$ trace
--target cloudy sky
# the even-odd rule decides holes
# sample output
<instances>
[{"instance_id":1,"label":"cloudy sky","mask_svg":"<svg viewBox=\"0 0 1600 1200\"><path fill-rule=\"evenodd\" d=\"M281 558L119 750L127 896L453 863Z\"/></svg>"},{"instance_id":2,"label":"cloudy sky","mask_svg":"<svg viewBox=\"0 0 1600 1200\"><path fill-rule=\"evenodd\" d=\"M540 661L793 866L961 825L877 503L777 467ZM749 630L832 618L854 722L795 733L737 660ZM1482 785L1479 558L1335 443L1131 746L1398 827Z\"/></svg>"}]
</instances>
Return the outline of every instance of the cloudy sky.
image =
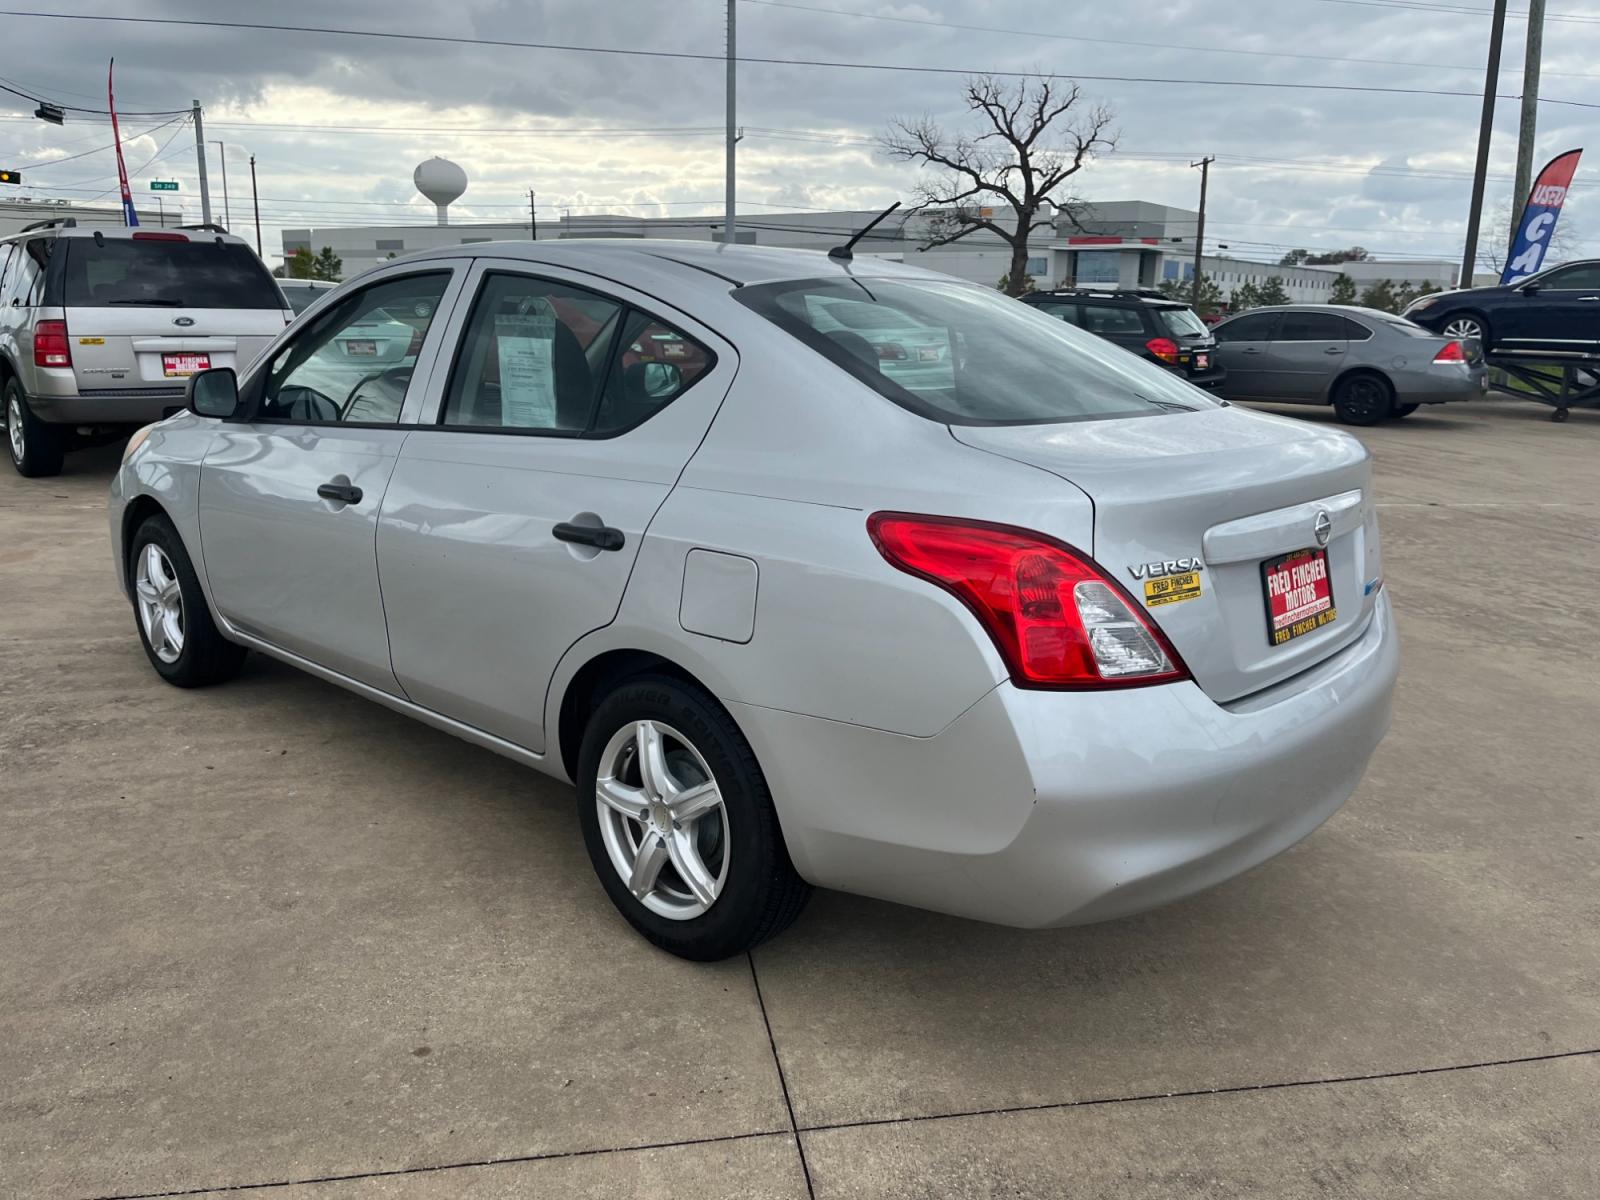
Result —
<instances>
[{"instance_id":1,"label":"cloudy sky","mask_svg":"<svg viewBox=\"0 0 1600 1200\"><path fill-rule=\"evenodd\" d=\"M1491 0L1126 0L1114 6L1083 0L739 0L739 52L748 57L873 65L871 69L745 62L740 69L740 200L747 212L878 207L908 196L915 170L882 160L871 144L889 117L928 114L958 125L960 75L885 69L889 66L1044 72L1080 78L1086 95L1116 111L1119 147L1077 177L1077 194L1093 200L1142 199L1194 207L1199 184L1189 160L1213 153L1208 234L1244 257L1275 257L1290 245L1328 248L1359 243L1381 256L1460 256L1475 142ZM719 55L723 46L725 0L278 0L274 3L64 0L50 11L172 19L175 25L3 16L6 85L63 103L103 109L106 59L116 55L118 110L131 115L203 104L207 138L226 140L233 227L248 229L249 156L255 154L268 261L284 226L431 223L432 211L411 186L411 167L434 153L461 162L471 179L454 221L521 220L532 187L544 222L564 211L689 216L721 210L723 74L720 62L441 42L429 36ZM1548 0L1542 95L1540 110L1538 157L1593 142L1563 219L1580 235L1568 253L1600 254L1600 76L1600 14L1585 0ZM103 119L73 112L59 129L31 119L32 104L10 95L0 105L0 164L25 170L24 195L115 199L115 168ZM124 116L123 129L135 194L145 202L151 178L180 180L186 219L198 219L193 129L162 116ZM1491 217L1506 220L1519 104L1498 101L1490 175ZM1519 95L1525 21L1509 20L1499 93ZM410 39L200 26L192 21L255 22L425 36ZM1220 86L1221 81L1421 90L1460 95ZM217 147L211 147L213 203L222 212Z\"/></svg>"}]
</instances>

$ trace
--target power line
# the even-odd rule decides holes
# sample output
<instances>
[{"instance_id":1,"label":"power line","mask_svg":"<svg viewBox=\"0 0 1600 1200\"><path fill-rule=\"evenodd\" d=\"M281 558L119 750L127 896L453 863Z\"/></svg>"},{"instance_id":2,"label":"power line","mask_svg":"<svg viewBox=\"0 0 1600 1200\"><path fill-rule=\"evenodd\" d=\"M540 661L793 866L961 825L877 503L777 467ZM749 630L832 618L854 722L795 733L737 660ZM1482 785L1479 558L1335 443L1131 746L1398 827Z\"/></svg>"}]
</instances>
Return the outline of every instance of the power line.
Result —
<instances>
[{"instance_id":1,"label":"power line","mask_svg":"<svg viewBox=\"0 0 1600 1200\"><path fill-rule=\"evenodd\" d=\"M40 160L27 165L35 167L48 167L86 157L115 148L116 143L112 142L89 150L59 158ZM130 142L154 133L178 121L182 121L184 117L174 117L151 128L122 139L124 143Z\"/></svg>"},{"instance_id":2,"label":"power line","mask_svg":"<svg viewBox=\"0 0 1600 1200\"><path fill-rule=\"evenodd\" d=\"M1457 14L1488 17L1492 15L1492 10L1478 7L1436 4L1409 0L1316 0L1316 2L1366 7L1404 9L1416 11ZM1547 14L1545 19L1582 23L1600 23L1600 17L1584 14ZM1527 17L1527 10L1508 10L1507 16Z\"/></svg>"},{"instance_id":3,"label":"power line","mask_svg":"<svg viewBox=\"0 0 1600 1200\"><path fill-rule=\"evenodd\" d=\"M155 116L174 116L189 112L188 108L173 110L131 111L119 113L119 117L138 116L142 117ZM0 82L0 91L7 92L36 103L41 103L42 97ZM58 104L54 106L73 112L100 114L109 116L111 110L90 108L64 104ZM17 13L4 15L37 15L35 14Z\"/></svg>"},{"instance_id":4,"label":"power line","mask_svg":"<svg viewBox=\"0 0 1600 1200\"><path fill-rule=\"evenodd\" d=\"M124 15L55 13L26 10L0 10L0 15L49 20L234 29L383 39L436 44L483 46L692 61L726 62L725 56L699 52L589 46L443 35L186 18L137 17ZM1397 95L1431 95L1480 99L1481 92L1465 90L1388 87L1365 85L1081 74L1067 76L1054 73L963 67L941 67L812 59L740 56L737 61L747 64L897 72L915 74L1033 78L1041 76L1081 80L1158 85L1213 86ZM1540 97L1539 102L1600 110L1600 103ZM181 109L136 115L171 115Z\"/></svg>"},{"instance_id":5,"label":"power line","mask_svg":"<svg viewBox=\"0 0 1600 1200\"><path fill-rule=\"evenodd\" d=\"M1109 45L1181 51L1188 53L1214 53L1266 58L1366 64L1480 73L1481 65L1444 64L1246 49L1216 45L1197 45L1108 38L951 22L928 18L901 16L821 7L784 0L738 0L744 4L826 15L947 29ZM1586 73L1549 71L1547 75L1561 75L1585 79L1592 77Z\"/></svg>"}]
</instances>

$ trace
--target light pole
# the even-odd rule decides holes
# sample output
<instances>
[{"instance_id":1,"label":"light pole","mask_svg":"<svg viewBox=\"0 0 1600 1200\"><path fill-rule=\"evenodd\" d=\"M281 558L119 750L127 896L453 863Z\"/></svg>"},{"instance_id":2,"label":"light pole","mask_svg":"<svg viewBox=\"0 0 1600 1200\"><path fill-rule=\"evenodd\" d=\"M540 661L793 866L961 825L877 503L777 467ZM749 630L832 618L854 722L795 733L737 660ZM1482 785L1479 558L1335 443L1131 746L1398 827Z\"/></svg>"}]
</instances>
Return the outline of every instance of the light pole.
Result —
<instances>
[{"instance_id":1,"label":"light pole","mask_svg":"<svg viewBox=\"0 0 1600 1200\"><path fill-rule=\"evenodd\" d=\"M221 159L221 169L224 198L224 227L231 229L231 213L229 208L226 165L225 143L220 140L212 139L209 143L218 145Z\"/></svg>"},{"instance_id":2,"label":"light pole","mask_svg":"<svg viewBox=\"0 0 1600 1200\"><path fill-rule=\"evenodd\" d=\"M256 175L256 159L252 153L249 160L250 164L252 187L252 200L254 211L256 239L257 243L258 257L262 255L262 243Z\"/></svg>"}]
</instances>

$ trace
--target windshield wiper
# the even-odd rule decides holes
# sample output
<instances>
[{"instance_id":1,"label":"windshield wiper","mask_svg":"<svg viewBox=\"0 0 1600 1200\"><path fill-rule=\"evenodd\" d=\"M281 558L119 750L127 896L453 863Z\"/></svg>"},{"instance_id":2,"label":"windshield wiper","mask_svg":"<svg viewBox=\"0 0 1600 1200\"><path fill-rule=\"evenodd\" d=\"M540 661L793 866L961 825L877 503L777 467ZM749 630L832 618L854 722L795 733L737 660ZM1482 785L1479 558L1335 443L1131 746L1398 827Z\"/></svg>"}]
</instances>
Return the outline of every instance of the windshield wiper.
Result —
<instances>
[{"instance_id":1,"label":"windshield wiper","mask_svg":"<svg viewBox=\"0 0 1600 1200\"><path fill-rule=\"evenodd\" d=\"M107 301L108 305L147 306L155 306L178 307L184 306L184 300L177 298L148 298L140 299L118 298Z\"/></svg>"}]
</instances>

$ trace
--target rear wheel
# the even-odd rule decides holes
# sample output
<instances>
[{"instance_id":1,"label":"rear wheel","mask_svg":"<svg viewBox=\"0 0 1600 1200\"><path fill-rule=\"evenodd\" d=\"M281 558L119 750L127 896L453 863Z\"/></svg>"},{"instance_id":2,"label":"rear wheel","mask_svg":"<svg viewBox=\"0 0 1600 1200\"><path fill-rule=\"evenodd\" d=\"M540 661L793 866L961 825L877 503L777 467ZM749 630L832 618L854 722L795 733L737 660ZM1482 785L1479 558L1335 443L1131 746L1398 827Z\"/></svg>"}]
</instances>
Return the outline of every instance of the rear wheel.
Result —
<instances>
[{"instance_id":1,"label":"rear wheel","mask_svg":"<svg viewBox=\"0 0 1600 1200\"><path fill-rule=\"evenodd\" d=\"M3 392L5 413L7 449L14 467L24 477L36 478L56 475L61 471L65 445L64 430L40 421L30 410L18 379L7 379Z\"/></svg>"},{"instance_id":2,"label":"rear wheel","mask_svg":"<svg viewBox=\"0 0 1600 1200\"><path fill-rule=\"evenodd\" d=\"M767 785L750 746L728 714L700 689L671 678L651 675L623 683L600 703L587 724L579 757L578 784L579 816L588 852L606 893L625 918L651 943L687 959L710 962L740 953L783 930L800 912L810 891L790 862Z\"/></svg>"},{"instance_id":3,"label":"rear wheel","mask_svg":"<svg viewBox=\"0 0 1600 1200\"><path fill-rule=\"evenodd\" d=\"M179 535L165 516L151 516L138 527L129 550L129 577L133 593L139 637L152 666L166 681L180 687L198 687L221 682L237 674L246 654L245 648L226 640L217 628Z\"/></svg>"},{"instance_id":4,"label":"rear wheel","mask_svg":"<svg viewBox=\"0 0 1600 1200\"><path fill-rule=\"evenodd\" d=\"M1341 381L1334 390L1333 405L1337 415L1343 423L1358 426L1374 426L1393 412L1393 392L1386 380L1371 374L1356 374Z\"/></svg>"},{"instance_id":5,"label":"rear wheel","mask_svg":"<svg viewBox=\"0 0 1600 1200\"><path fill-rule=\"evenodd\" d=\"M1415 403L1399 404L1394 406L1391 415L1395 418L1403 418L1408 416L1417 411L1419 405Z\"/></svg>"}]
</instances>

